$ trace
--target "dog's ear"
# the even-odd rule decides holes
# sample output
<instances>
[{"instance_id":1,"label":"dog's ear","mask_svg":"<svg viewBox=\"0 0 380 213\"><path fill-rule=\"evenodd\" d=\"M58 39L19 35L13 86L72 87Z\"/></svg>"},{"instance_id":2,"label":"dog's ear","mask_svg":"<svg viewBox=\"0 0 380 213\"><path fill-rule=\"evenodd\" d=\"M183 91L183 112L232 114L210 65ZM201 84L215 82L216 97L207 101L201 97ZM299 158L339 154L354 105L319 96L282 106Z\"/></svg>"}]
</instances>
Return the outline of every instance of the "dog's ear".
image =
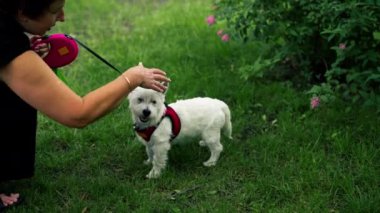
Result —
<instances>
[{"instance_id":1,"label":"dog's ear","mask_svg":"<svg viewBox=\"0 0 380 213\"><path fill-rule=\"evenodd\" d=\"M127 95L127 99L130 101L135 95L137 91L141 89L140 87L136 87L134 90L130 91L131 92Z\"/></svg>"},{"instance_id":2,"label":"dog's ear","mask_svg":"<svg viewBox=\"0 0 380 213\"><path fill-rule=\"evenodd\" d=\"M127 95L127 99L130 101L131 101L133 94L133 90Z\"/></svg>"}]
</instances>

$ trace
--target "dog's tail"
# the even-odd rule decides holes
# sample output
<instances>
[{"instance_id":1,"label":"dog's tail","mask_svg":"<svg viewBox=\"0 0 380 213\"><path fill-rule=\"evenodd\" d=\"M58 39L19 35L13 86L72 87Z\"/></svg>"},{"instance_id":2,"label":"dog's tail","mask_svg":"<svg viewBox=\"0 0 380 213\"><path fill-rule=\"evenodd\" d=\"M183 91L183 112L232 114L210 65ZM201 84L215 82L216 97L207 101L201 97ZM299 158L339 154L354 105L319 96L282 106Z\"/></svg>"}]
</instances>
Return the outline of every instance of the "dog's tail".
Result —
<instances>
[{"instance_id":1,"label":"dog's tail","mask_svg":"<svg viewBox=\"0 0 380 213\"><path fill-rule=\"evenodd\" d=\"M225 117L225 123L223 127L223 131L226 137L230 138L228 139L233 139L232 135L232 131L231 114L229 108L227 104L223 103L222 108L223 113L224 111Z\"/></svg>"}]
</instances>

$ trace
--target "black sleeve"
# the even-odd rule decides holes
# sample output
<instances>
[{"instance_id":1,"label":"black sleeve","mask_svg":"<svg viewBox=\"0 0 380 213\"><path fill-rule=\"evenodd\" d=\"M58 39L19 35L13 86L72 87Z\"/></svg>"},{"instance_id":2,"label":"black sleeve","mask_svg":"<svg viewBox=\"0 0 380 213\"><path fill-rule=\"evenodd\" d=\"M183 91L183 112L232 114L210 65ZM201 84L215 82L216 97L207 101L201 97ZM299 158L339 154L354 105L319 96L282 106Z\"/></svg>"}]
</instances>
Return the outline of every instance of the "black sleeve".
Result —
<instances>
[{"instance_id":1,"label":"black sleeve","mask_svg":"<svg viewBox=\"0 0 380 213\"><path fill-rule=\"evenodd\" d=\"M0 25L0 68L6 65L10 62L15 58L20 55L24 52L30 49L30 45L28 37L24 34L22 28L16 23L18 22L7 21L7 19L2 19Z\"/></svg>"}]
</instances>

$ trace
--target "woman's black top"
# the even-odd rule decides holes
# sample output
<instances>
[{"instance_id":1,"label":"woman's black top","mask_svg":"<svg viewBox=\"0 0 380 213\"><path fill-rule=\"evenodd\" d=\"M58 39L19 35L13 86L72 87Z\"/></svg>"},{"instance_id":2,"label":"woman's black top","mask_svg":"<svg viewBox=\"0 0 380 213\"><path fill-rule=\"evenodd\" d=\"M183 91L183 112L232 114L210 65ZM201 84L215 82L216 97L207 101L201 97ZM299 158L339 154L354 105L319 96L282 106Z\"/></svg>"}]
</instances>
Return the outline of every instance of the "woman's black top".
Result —
<instances>
[{"instance_id":1,"label":"woman's black top","mask_svg":"<svg viewBox=\"0 0 380 213\"><path fill-rule=\"evenodd\" d=\"M0 181L27 178L33 176L34 172L36 135L37 117L37 111L16 95L4 82L0 80ZM13 18L0 14L0 71L19 55L30 49L28 37L24 34L23 29Z\"/></svg>"}]
</instances>

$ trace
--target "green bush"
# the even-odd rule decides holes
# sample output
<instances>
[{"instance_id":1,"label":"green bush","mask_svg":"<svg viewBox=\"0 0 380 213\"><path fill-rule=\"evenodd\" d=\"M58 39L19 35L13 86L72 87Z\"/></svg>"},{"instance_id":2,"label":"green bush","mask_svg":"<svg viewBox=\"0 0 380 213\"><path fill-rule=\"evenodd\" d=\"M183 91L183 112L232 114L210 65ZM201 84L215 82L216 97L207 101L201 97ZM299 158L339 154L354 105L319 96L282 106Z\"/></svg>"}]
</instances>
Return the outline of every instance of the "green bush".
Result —
<instances>
[{"instance_id":1,"label":"green bush","mask_svg":"<svg viewBox=\"0 0 380 213\"><path fill-rule=\"evenodd\" d=\"M275 0L271 1L261 0L220 0L215 2L215 14L218 21L224 20L229 28L231 38L238 39L248 42L260 40L269 45L268 50L263 52L261 57L252 64L264 64L268 74L282 77L286 76L296 83L305 86L313 83L314 87L309 91L315 95L324 95L317 93L329 91L332 96L338 94L354 102L362 101L373 104L380 103L380 68L379 64L380 58L380 0L369 1L347 0L343 1L319 0L299 0L287 1ZM258 73L252 65L251 74ZM280 75L279 72L288 73L288 75Z\"/></svg>"}]
</instances>

